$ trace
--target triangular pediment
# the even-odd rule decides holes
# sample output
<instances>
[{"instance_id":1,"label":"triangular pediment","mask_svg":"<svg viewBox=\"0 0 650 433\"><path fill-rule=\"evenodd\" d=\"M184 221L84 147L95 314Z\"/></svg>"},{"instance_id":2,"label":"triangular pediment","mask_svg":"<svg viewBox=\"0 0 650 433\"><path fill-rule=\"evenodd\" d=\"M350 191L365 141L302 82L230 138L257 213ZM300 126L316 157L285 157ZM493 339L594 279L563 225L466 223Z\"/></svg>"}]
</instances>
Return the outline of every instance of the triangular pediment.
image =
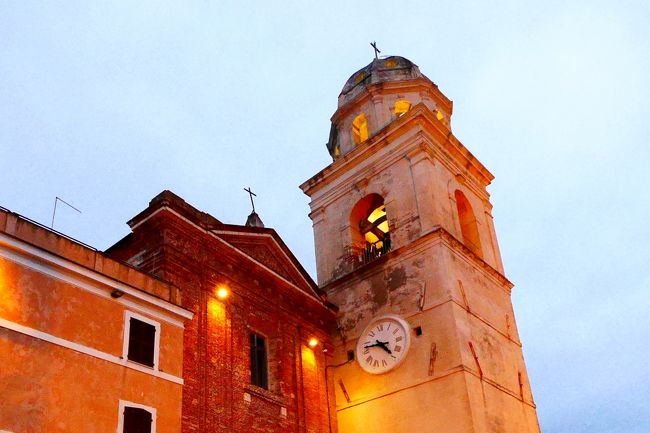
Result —
<instances>
[{"instance_id":1,"label":"triangular pediment","mask_svg":"<svg viewBox=\"0 0 650 433\"><path fill-rule=\"evenodd\" d=\"M318 296L316 287L313 281L290 251L273 230L269 229L253 230L234 225L233 231L225 227L212 232L232 246L279 275L312 296Z\"/></svg>"}]
</instances>

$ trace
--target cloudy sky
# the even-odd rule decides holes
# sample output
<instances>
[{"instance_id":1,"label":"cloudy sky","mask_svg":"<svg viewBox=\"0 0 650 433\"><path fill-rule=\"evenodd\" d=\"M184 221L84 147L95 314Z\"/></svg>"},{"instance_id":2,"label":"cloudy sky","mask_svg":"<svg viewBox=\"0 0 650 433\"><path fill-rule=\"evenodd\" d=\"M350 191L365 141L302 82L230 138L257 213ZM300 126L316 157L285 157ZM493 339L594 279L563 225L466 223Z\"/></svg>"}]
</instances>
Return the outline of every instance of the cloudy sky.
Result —
<instances>
[{"instance_id":1,"label":"cloudy sky","mask_svg":"<svg viewBox=\"0 0 650 433\"><path fill-rule=\"evenodd\" d=\"M60 206L54 228L99 248L106 248L129 232L125 222L145 207L150 199L164 189L171 189L192 204L227 223L243 223L251 209L244 187L250 186L258 195L256 207L266 225L276 229L312 275L315 267L308 201L297 186L331 162L325 147L337 97L347 77L373 59L369 41L376 40L383 54L399 54L412 60L454 103L453 132L497 177L490 187L496 224L508 277L516 284L513 300L543 432L647 433L650 423L650 301L648 268L650 264L650 168L650 7L648 1L442 2L273 2L177 1L47 2L2 0L0 8L0 205L49 225L56 195L82 210L82 215Z\"/></svg>"}]
</instances>

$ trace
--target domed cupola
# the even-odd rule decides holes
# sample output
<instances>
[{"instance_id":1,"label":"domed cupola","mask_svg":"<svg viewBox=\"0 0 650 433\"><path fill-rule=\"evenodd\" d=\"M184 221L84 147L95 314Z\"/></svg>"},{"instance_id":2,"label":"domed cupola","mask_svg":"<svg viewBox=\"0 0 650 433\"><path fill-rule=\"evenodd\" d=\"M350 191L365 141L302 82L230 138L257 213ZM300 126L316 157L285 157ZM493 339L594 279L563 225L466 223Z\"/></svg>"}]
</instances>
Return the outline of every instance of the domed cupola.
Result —
<instances>
[{"instance_id":1,"label":"domed cupola","mask_svg":"<svg viewBox=\"0 0 650 433\"><path fill-rule=\"evenodd\" d=\"M374 60L369 64L355 73L348 79L339 96L338 106L341 107L361 93L370 85L384 82L409 80L419 78L426 78L419 70L417 66L409 60L403 57L397 56L390 56L390 57Z\"/></svg>"},{"instance_id":2,"label":"domed cupola","mask_svg":"<svg viewBox=\"0 0 650 433\"><path fill-rule=\"evenodd\" d=\"M390 123L403 116L413 107L422 103L435 113L437 118L448 126L453 104L440 92L435 84L425 76L413 62L401 56L389 56L382 58L374 59L371 63L354 73L346 82L338 98L338 107L331 119L332 123L327 149L334 160L353 150L359 145L370 139Z\"/></svg>"}]
</instances>

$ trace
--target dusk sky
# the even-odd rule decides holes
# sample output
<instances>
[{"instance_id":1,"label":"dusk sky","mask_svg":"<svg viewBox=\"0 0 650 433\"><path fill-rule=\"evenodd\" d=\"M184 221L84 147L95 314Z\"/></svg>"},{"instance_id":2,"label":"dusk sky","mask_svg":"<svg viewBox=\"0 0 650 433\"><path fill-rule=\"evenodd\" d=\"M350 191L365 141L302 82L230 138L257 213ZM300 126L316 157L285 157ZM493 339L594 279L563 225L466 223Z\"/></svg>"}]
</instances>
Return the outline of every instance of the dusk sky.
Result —
<instances>
[{"instance_id":1,"label":"dusk sky","mask_svg":"<svg viewBox=\"0 0 650 433\"><path fill-rule=\"evenodd\" d=\"M126 221L142 210L155 195L167 188L224 222L243 224L251 208L244 186L257 193L256 208L267 227L274 227L309 272L316 277L308 199L297 186L331 162L325 145L339 92L350 75L374 58L369 42L375 40L384 55L401 55L411 60L455 103L451 131L497 177L489 188L506 275L514 284L513 303L543 433L647 433L650 429L650 223L650 1L358 2L77 1L1 0L0 13L0 205L49 226L56 195L83 211L59 206L54 228L103 250L128 233Z\"/></svg>"}]
</instances>

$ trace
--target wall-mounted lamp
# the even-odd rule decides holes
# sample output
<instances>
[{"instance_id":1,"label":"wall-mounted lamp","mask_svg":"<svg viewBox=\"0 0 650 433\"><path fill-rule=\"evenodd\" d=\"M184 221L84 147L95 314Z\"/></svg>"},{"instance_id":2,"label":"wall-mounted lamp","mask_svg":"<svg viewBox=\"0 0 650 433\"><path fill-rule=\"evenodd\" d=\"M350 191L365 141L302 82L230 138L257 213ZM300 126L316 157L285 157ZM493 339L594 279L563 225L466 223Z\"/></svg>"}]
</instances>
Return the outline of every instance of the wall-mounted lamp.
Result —
<instances>
[{"instance_id":1,"label":"wall-mounted lamp","mask_svg":"<svg viewBox=\"0 0 650 433\"><path fill-rule=\"evenodd\" d=\"M228 289L222 286L217 289L216 294L217 298L221 300L225 300L229 296L229 292Z\"/></svg>"},{"instance_id":2,"label":"wall-mounted lamp","mask_svg":"<svg viewBox=\"0 0 650 433\"><path fill-rule=\"evenodd\" d=\"M124 292L118 289L113 289L110 295L111 295L112 298L116 299L122 297L124 294Z\"/></svg>"},{"instance_id":3,"label":"wall-mounted lamp","mask_svg":"<svg viewBox=\"0 0 650 433\"><path fill-rule=\"evenodd\" d=\"M315 338L311 338L308 343L309 347L313 348L317 346L319 343L319 341Z\"/></svg>"}]
</instances>

